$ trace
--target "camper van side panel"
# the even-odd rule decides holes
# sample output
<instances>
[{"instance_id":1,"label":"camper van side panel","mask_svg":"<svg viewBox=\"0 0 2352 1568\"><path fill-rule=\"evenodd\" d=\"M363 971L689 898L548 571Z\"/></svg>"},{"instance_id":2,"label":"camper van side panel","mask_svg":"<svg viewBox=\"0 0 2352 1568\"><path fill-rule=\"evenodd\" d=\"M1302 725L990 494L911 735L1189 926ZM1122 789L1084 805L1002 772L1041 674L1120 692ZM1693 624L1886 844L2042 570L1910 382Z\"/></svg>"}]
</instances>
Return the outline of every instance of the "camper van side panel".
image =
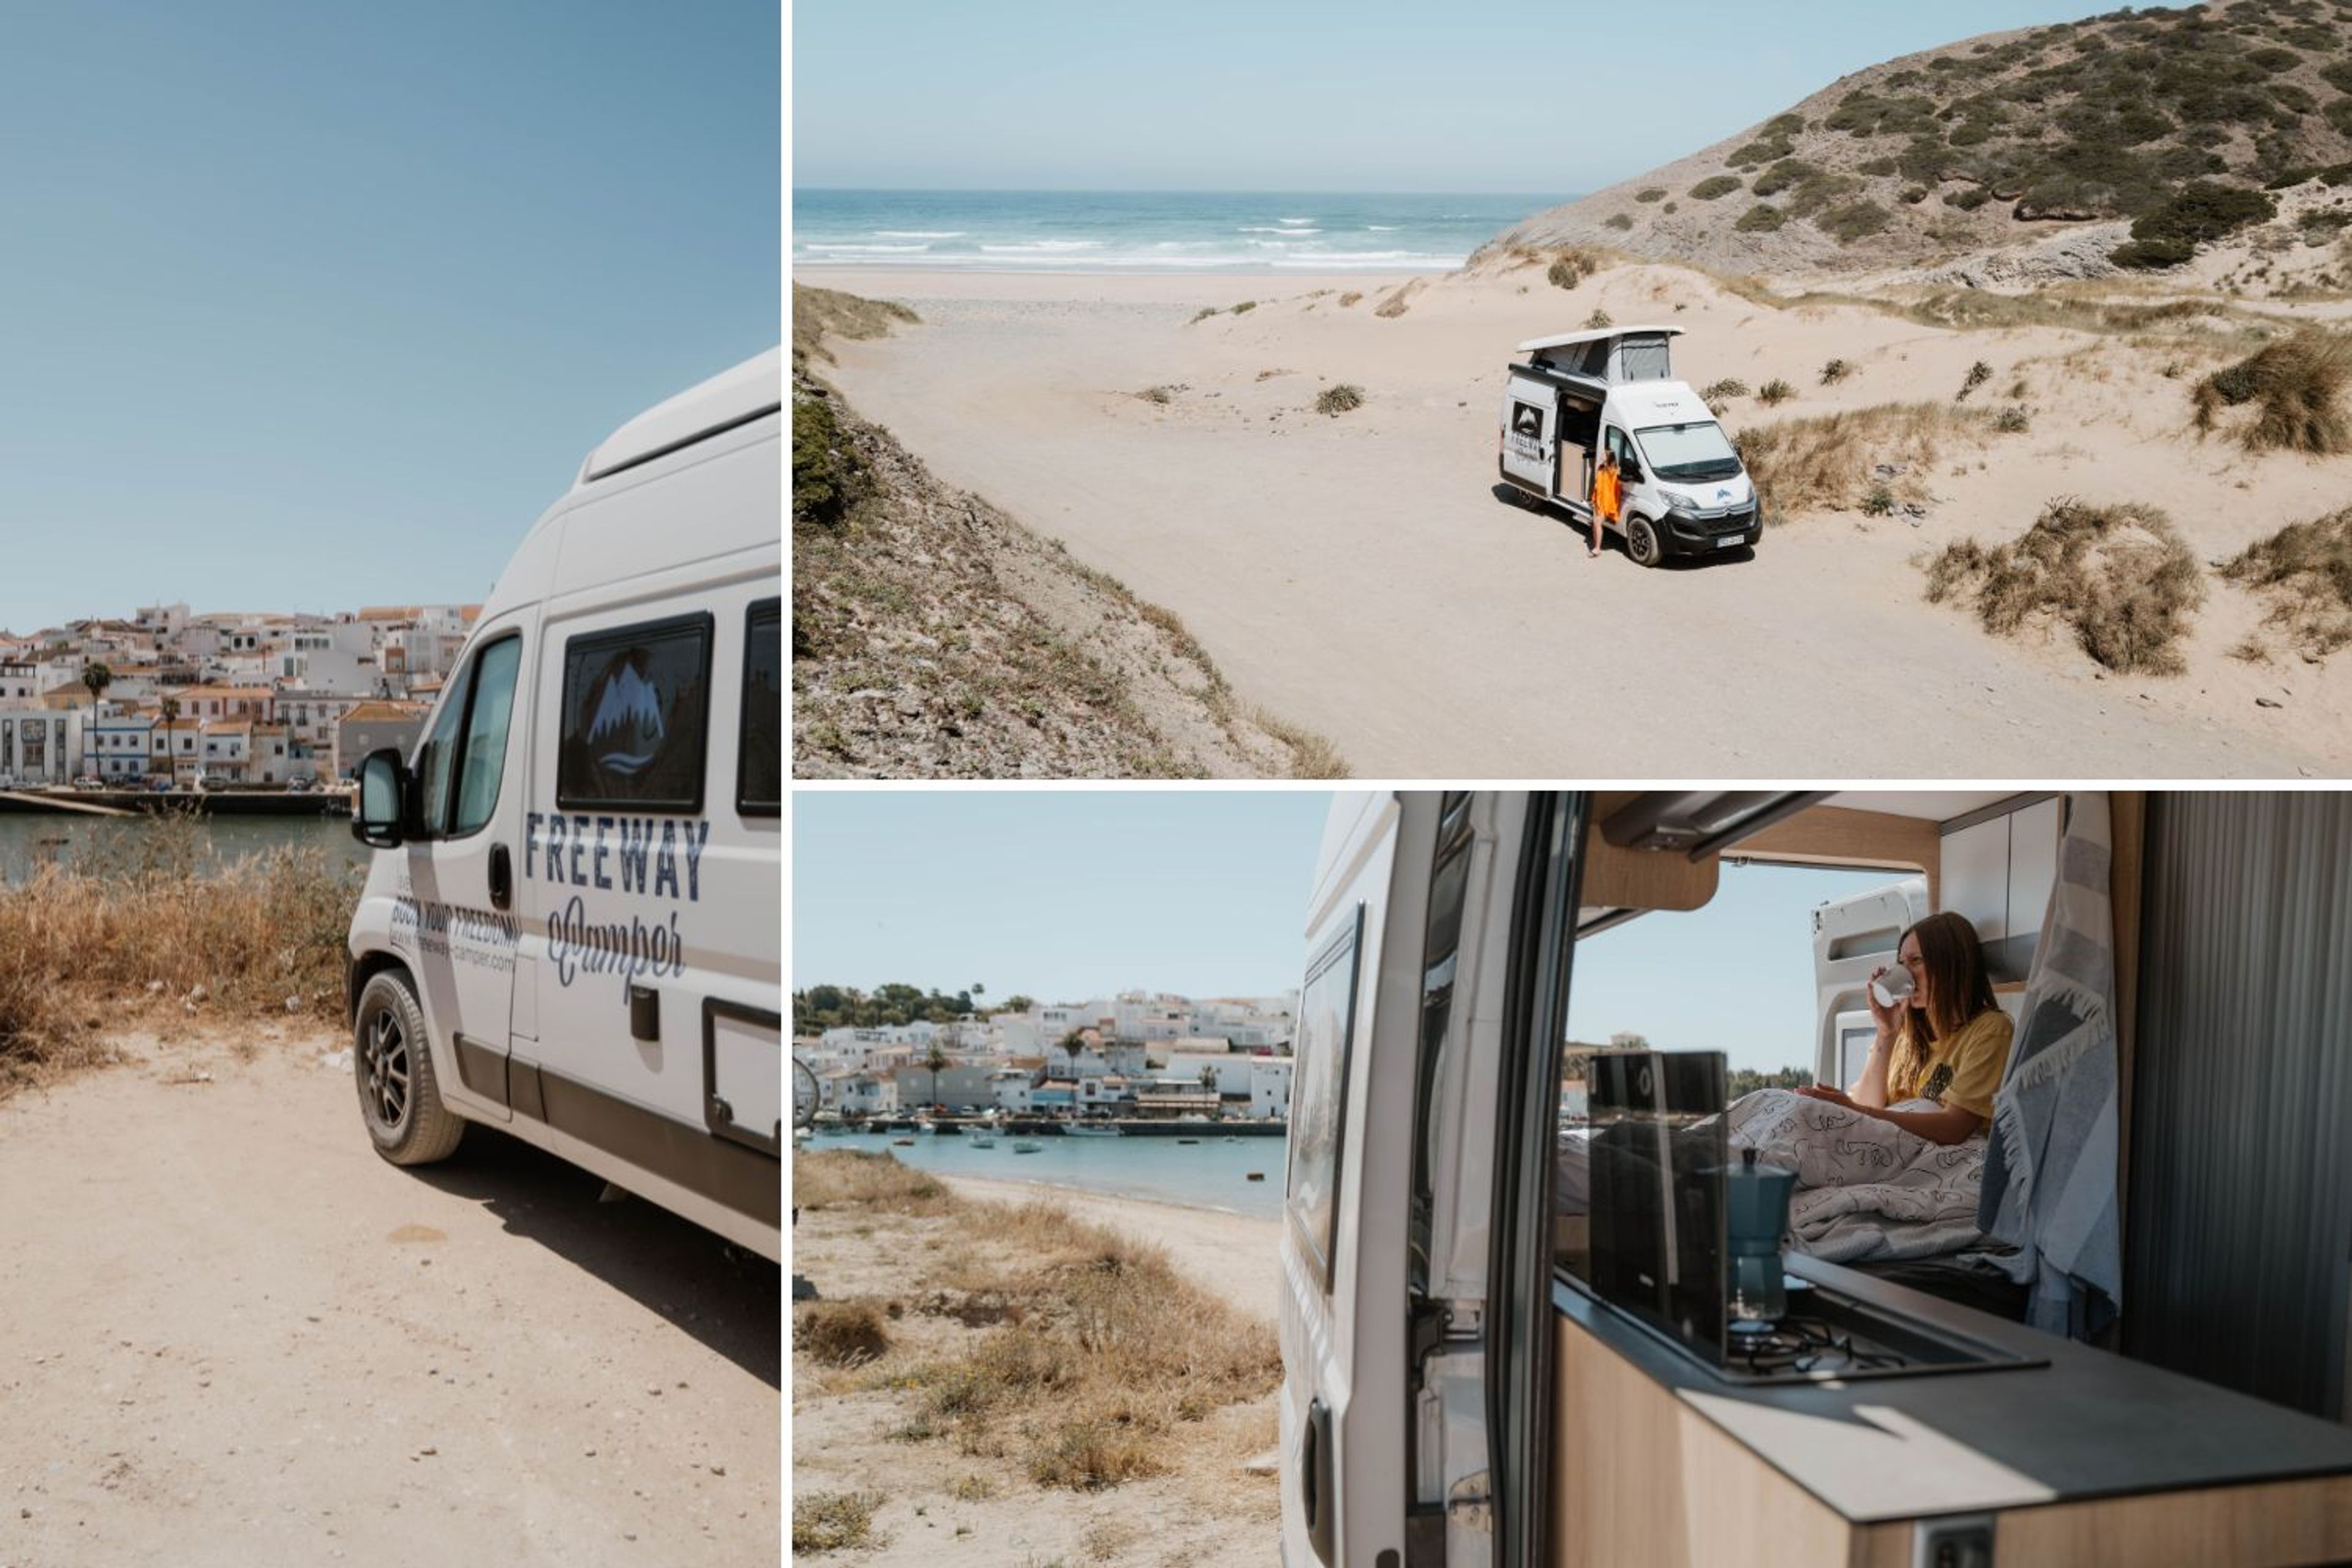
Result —
<instances>
[{"instance_id":1,"label":"camper van side panel","mask_svg":"<svg viewBox=\"0 0 2352 1568\"><path fill-rule=\"evenodd\" d=\"M689 1212L701 1202L772 1227L780 1214L781 1018L780 820L774 800L745 799L744 746L779 745L780 480L772 435L575 503L563 521L555 589L541 616L531 729L532 779L518 859L521 954L535 988L531 1037L516 1034L515 1060L536 1104L517 1107L559 1132L616 1155L677 1191L656 1194ZM772 769L755 770L754 795L776 795ZM651 541L662 546L660 566L639 570ZM771 708L747 712L747 681Z\"/></svg>"}]
</instances>

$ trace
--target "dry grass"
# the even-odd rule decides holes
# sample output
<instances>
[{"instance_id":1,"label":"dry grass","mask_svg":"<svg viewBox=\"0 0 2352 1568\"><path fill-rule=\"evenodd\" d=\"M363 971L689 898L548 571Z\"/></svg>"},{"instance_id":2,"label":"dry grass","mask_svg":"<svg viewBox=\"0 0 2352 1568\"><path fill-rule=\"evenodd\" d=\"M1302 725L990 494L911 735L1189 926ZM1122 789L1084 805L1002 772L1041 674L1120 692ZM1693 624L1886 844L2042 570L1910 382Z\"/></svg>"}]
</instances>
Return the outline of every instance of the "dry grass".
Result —
<instances>
[{"instance_id":1,"label":"dry grass","mask_svg":"<svg viewBox=\"0 0 2352 1568\"><path fill-rule=\"evenodd\" d=\"M2248 451L2283 450L2326 456L2352 452L2352 419L2348 419L2341 397L2352 375L2352 335L2307 330L2267 345L2244 359L2210 374L2198 384L2193 394L2195 425L2201 433L2214 429L2222 409L2253 403L2256 415L2237 430L2237 438Z\"/></svg>"},{"instance_id":2,"label":"dry grass","mask_svg":"<svg viewBox=\"0 0 2352 1568\"><path fill-rule=\"evenodd\" d=\"M793 292L793 362L795 371L803 369L811 358L833 363L833 355L822 346L827 335L852 340L864 340L886 335L898 325L919 322L919 318L912 309L890 301L868 300L839 291L794 283Z\"/></svg>"},{"instance_id":3,"label":"dry grass","mask_svg":"<svg viewBox=\"0 0 2352 1568\"><path fill-rule=\"evenodd\" d=\"M857 1208L875 1213L929 1215L946 1212L955 1203L943 1185L928 1174L909 1169L886 1153L870 1153L851 1150L832 1150L796 1153L793 1164L792 1199L796 1207L805 1209Z\"/></svg>"},{"instance_id":4,"label":"dry grass","mask_svg":"<svg viewBox=\"0 0 2352 1568\"><path fill-rule=\"evenodd\" d=\"M886 1500L881 1494L870 1492L840 1493L820 1492L793 1498L792 1544L794 1553L879 1547L888 1539L876 1536L872 1529L873 1514Z\"/></svg>"},{"instance_id":5,"label":"dry grass","mask_svg":"<svg viewBox=\"0 0 2352 1568\"><path fill-rule=\"evenodd\" d=\"M2257 542L2220 567L2223 577L2261 593L2270 605L2269 623L2281 628L2310 658L2323 658L2352 642L2352 506L2325 517L2288 525L2267 539Z\"/></svg>"},{"instance_id":6,"label":"dry grass","mask_svg":"<svg viewBox=\"0 0 2352 1568\"><path fill-rule=\"evenodd\" d=\"M2098 507L2061 497L2017 541L1988 550L1969 537L1947 547L1927 567L1927 598L1937 604L1952 598L1972 606L1987 632L2012 636L2030 623L2054 621L2067 625L2084 651L2103 667L2122 673L2179 674L2185 664L2178 646L2189 615L2203 600L2204 587L2197 561L2161 510L2135 501Z\"/></svg>"},{"instance_id":7,"label":"dry grass","mask_svg":"<svg viewBox=\"0 0 2352 1568\"><path fill-rule=\"evenodd\" d=\"M1072 1218L1057 1205L956 1205L950 1200L948 1249L923 1277L929 1294L911 1310L968 1326L949 1348L918 1360L909 1352L888 1355L871 1375L870 1386L906 1393L914 1402L897 1435L908 1441L950 1441L966 1454L1006 1459L1038 1487L1090 1491L1178 1469L1192 1447L1222 1439L1207 1424L1221 1409L1264 1399L1280 1380L1279 1352L1274 1331L1180 1276L1163 1249ZM805 1185L803 1171L814 1155L796 1160L795 1185ZM803 1325L813 1308L797 1309ZM795 1338L809 1349L805 1328Z\"/></svg>"},{"instance_id":8,"label":"dry grass","mask_svg":"<svg viewBox=\"0 0 2352 1568\"><path fill-rule=\"evenodd\" d=\"M839 1367L856 1366L881 1358L891 1347L880 1310L869 1300L813 1301L794 1316L794 1345L822 1364Z\"/></svg>"},{"instance_id":9,"label":"dry grass","mask_svg":"<svg viewBox=\"0 0 2352 1568\"><path fill-rule=\"evenodd\" d=\"M1315 411L1330 417L1360 407L1366 399L1364 390L1355 384L1340 383L1325 388L1318 395L1314 403Z\"/></svg>"},{"instance_id":10,"label":"dry grass","mask_svg":"<svg viewBox=\"0 0 2352 1568\"><path fill-rule=\"evenodd\" d=\"M1991 422L1982 411L1958 409L1942 403L1888 404L1780 422L1743 430L1735 440L1739 454L1773 514L1803 510L1844 510L1859 506L1882 484L1874 470L1881 465L1895 466L1920 476L1934 465L1945 445L1955 439L1980 440Z\"/></svg>"},{"instance_id":11,"label":"dry grass","mask_svg":"<svg viewBox=\"0 0 2352 1568\"><path fill-rule=\"evenodd\" d=\"M0 1096L99 1059L101 1032L165 1008L176 1016L341 1018L346 939L358 891L357 874L315 848L278 850L229 862L213 859L192 818L122 824L120 834L98 840L73 865L46 867L25 887L0 894Z\"/></svg>"}]
</instances>

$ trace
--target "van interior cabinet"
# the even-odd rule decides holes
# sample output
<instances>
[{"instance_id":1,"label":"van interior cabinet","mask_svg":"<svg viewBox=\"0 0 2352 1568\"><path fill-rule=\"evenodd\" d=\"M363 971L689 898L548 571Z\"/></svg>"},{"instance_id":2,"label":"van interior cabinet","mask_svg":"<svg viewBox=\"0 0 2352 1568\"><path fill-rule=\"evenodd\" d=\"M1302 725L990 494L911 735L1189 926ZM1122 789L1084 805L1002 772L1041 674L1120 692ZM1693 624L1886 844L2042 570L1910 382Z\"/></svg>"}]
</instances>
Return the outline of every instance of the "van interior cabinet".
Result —
<instances>
[{"instance_id":1,"label":"van interior cabinet","mask_svg":"<svg viewBox=\"0 0 2352 1568\"><path fill-rule=\"evenodd\" d=\"M1622 1315L1564 1283L1557 1289L1552 1558L1565 1568L1802 1563L1899 1568L1938 1563L2144 1568L2331 1563L2352 1559L2352 1433L2292 1411L1970 1311L1811 1259L1795 1258L1792 1272L2047 1361L2045 1365L1851 1382L1745 1388L1719 1380ZM1941 1560L1924 1538L1944 1532L1991 1542L1989 1559L1957 1551Z\"/></svg>"}]
</instances>

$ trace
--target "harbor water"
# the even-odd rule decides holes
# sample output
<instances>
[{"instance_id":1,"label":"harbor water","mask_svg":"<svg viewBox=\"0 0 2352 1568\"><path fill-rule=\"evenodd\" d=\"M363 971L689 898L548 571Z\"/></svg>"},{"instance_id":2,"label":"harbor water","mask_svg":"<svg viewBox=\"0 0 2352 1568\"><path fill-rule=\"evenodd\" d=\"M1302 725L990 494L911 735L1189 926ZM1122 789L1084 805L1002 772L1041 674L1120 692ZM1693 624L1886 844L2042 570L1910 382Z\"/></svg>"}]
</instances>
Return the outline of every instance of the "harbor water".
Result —
<instances>
[{"instance_id":1,"label":"harbor water","mask_svg":"<svg viewBox=\"0 0 2352 1568\"><path fill-rule=\"evenodd\" d=\"M1197 1145L1169 1137L1034 1137L1036 1153L1015 1153L1016 1136L999 1132L992 1148L976 1147L969 1134L843 1133L819 1131L801 1147L811 1152L845 1148L888 1153L911 1168L945 1174L1026 1182L1265 1217L1279 1217L1285 1184L1286 1140L1271 1137L1224 1138L1212 1123L1202 1127ZM898 1138L912 1138L911 1143L899 1147Z\"/></svg>"}]
</instances>

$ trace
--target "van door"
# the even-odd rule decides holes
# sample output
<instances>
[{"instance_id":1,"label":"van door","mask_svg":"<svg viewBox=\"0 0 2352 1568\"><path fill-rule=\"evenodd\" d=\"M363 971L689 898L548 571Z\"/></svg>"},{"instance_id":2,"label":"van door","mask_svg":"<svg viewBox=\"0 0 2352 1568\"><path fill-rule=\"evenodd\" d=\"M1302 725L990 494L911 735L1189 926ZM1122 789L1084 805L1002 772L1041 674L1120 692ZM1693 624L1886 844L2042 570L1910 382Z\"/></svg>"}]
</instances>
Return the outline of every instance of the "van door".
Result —
<instances>
[{"instance_id":1,"label":"van door","mask_svg":"<svg viewBox=\"0 0 2352 1568\"><path fill-rule=\"evenodd\" d=\"M510 1116L507 1042L514 990L517 868L513 847L520 840L527 763L514 721L517 691L534 612L524 609L500 617L477 631L420 750L414 773L418 834L404 842L404 885L395 918L414 921L415 978L438 1063L454 1063L456 1075L440 1075L443 1095L464 1100L470 1112L502 1121Z\"/></svg>"},{"instance_id":2,"label":"van door","mask_svg":"<svg viewBox=\"0 0 2352 1568\"><path fill-rule=\"evenodd\" d=\"M1505 477L1549 498L1554 495L1555 452L1558 436L1558 392L1549 382L1515 374L1507 378L1502 431L1502 467Z\"/></svg>"},{"instance_id":3,"label":"van door","mask_svg":"<svg viewBox=\"0 0 2352 1568\"><path fill-rule=\"evenodd\" d=\"M1533 1476L1549 1404L1548 1196L1575 864L1583 799L1419 792L1336 807L1310 927L1309 962L1299 1016L1285 1254L1283 1447L1286 1561L1415 1568L1538 1561L1542 1489Z\"/></svg>"},{"instance_id":4,"label":"van door","mask_svg":"<svg viewBox=\"0 0 2352 1568\"><path fill-rule=\"evenodd\" d=\"M1821 905L1812 912L1812 935L1817 1001L1817 1052L1813 1073L1817 1083L1844 1088L1859 1079L1876 1033L1863 990L1874 969L1894 964L1902 932L1930 913L1927 879L1914 876L1861 894Z\"/></svg>"}]
</instances>

